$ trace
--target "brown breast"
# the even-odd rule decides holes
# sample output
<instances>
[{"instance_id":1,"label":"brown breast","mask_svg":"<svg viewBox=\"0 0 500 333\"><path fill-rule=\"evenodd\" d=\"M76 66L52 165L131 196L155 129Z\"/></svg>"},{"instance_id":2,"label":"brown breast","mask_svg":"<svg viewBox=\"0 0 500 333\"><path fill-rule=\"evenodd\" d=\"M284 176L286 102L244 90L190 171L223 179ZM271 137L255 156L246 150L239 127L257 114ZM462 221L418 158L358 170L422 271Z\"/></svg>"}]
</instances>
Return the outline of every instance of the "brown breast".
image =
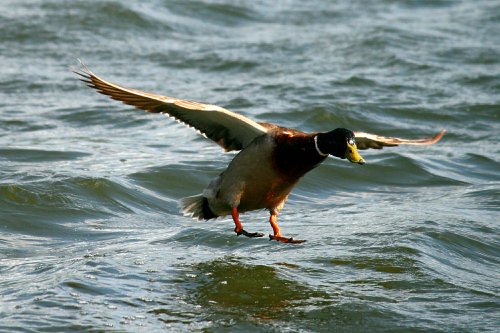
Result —
<instances>
[{"instance_id":1,"label":"brown breast","mask_svg":"<svg viewBox=\"0 0 500 333\"><path fill-rule=\"evenodd\" d=\"M279 127L275 131L274 137L276 145L272 154L272 164L276 171L288 182L295 183L309 171L316 167L327 158L323 156L320 156L314 147L314 136L318 133L304 133L296 130Z\"/></svg>"}]
</instances>

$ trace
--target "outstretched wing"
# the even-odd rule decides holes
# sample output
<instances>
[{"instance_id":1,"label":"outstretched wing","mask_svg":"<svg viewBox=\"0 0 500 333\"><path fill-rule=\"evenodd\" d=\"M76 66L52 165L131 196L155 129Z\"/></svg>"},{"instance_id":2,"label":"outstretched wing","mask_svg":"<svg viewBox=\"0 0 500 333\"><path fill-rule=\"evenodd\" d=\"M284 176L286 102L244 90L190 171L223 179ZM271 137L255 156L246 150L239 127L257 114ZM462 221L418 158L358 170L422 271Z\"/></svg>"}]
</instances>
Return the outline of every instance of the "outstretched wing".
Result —
<instances>
[{"instance_id":1,"label":"outstretched wing","mask_svg":"<svg viewBox=\"0 0 500 333\"><path fill-rule=\"evenodd\" d=\"M443 129L442 131L433 137L420 139L404 139L393 137L386 137L367 133L361 132L354 132L356 141L356 145L358 149L367 149L371 148L376 149L381 149L385 146L389 147L396 146L403 144L410 145L430 145L435 143L439 141L442 137L446 131Z\"/></svg>"},{"instance_id":2,"label":"outstretched wing","mask_svg":"<svg viewBox=\"0 0 500 333\"><path fill-rule=\"evenodd\" d=\"M219 106L178 99L176 98L149 93L138 90L123 87L105 80L96 75L85 66L81 71L73 71L80 76L80 80L84 82L89 86L95 89L100 93L111 97L111 98L136 107L152 113L159 113L166 114L189 126L194 128L215 142L227 151L236 150L240 150L247 146L253 139L267 133L267 129L256 122L246 117L227 110Z\"/></svg>"}]
</instances>

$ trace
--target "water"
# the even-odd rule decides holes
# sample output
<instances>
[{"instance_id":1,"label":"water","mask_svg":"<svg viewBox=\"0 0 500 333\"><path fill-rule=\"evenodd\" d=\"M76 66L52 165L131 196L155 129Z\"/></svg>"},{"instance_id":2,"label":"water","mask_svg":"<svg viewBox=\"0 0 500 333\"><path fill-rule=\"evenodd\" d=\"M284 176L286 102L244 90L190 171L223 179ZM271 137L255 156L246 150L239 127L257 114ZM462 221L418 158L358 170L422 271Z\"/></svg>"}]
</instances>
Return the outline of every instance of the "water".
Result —
<instances>
[{"instance_id":1,"label":"water","mask_svg":"<svg viewBox=\"0 0 500 333\"><path fill-rule=\"evenodd\" d=\"M133 332L174 331L233 332L498 332L500 328L499 270L500 140L500 7L497 1L253 1L145 1L133 4L117 1L2 0L0 10L0 332ZM96 94L76 80L68 67L78 66L77 57L82 58L95 72L112 81L148 91L221 105L260 121L268 121L308 131L324 131L341 126L378 134L408 137L428 136L446 127L448 132L439 144L427 147L401 147L363 153L368 164L359 167L333 158L309 174L292 193L278 221L285 235L309 240L297 246L235 236L230 219L199 223L179 215L177 205L179 197L197 194L234 156L169 118L140 112ZM265 211L243 214L242 221L248 231L271 232Z\"/></svg>"}]
</instances>

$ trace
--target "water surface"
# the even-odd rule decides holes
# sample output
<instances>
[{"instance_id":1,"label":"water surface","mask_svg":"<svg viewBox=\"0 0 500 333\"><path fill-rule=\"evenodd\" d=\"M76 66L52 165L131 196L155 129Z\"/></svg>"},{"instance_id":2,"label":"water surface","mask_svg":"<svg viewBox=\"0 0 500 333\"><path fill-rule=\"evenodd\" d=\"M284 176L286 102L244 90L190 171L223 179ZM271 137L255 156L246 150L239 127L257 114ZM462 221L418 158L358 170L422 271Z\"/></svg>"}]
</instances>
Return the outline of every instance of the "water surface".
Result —
<instances>
[{"instance_id":1,"label":"water surface","mask_svg":"<svg viewBox=\"0 0 500 333\"><path fill-rule=\"evenodd\" d=\"M499 269L500 145L500 81L500 7L497 1L274 1L145 1L133 4L116 1L63 1L5 0L0 3L0 261L0 332L170 331L219 332L498 332L500 328ZM182 197L199 193L234 157L191 130L163 116L147 114L99 96L76 80L69 67L78 65L77 56L104 78L135 88L220 105L260 121L267 121L308 131L326 131L336 127L411 138L430 136L445 127L448 132L439 144L427 147L401 147L363 153L368 163L362 167L332 158L308 175L293 191L279 219L284 234L308 241L297 246L235 236L230 218L201 223L179 215L177 201ZM266 211L241 215L247 230L271 233Z\"/></svg>"}]
</instances>

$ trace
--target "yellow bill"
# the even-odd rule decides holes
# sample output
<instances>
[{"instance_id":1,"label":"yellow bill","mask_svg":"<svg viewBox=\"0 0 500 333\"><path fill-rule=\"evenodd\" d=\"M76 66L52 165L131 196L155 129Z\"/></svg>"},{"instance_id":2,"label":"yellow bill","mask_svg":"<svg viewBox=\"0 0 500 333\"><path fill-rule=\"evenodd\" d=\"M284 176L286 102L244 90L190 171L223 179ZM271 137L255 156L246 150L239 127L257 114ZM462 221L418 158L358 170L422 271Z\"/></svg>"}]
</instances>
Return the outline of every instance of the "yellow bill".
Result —
<instances>
[{"instance_id":1,"label":"yellow bill","mask_svg":"<svg viewBox=\"0 0 500 333\"><path fill-rule=\"evenodd\" d=\"M346 148L345 158L349 160L350 162L360 164L365 164L365 161L358 152L357 148L355 143L349 144L351 143L347 143L347 150Z\"/></svg>"}]
</instances>

